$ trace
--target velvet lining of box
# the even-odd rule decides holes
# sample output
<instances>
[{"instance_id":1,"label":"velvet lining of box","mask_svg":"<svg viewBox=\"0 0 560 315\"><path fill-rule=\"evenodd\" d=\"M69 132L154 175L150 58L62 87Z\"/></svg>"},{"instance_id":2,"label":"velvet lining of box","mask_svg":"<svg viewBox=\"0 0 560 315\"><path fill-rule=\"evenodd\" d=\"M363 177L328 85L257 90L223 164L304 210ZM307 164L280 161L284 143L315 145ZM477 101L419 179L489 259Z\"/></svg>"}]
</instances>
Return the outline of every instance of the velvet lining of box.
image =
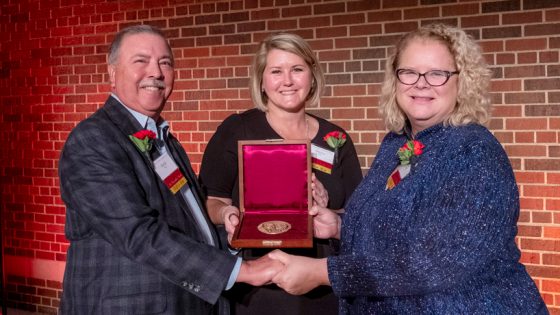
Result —
<instances>
[{"instance_id":1,"label":"velvet lining of box","mask_svg":"<svg viewBox=\"0 0 560 315\"><path fill-rule=\"evenodd\" d=\"M238 238L245 239L299 239L308 237L308 165L306 144L269 144L265 145L242 145L243 155L243 184L244 188L243 203L244 214ZM265 234L258 230L258 225L264 222L276 220L283 221L291 224L291 229L281 234Z\"/></svg>"}]
</instances>

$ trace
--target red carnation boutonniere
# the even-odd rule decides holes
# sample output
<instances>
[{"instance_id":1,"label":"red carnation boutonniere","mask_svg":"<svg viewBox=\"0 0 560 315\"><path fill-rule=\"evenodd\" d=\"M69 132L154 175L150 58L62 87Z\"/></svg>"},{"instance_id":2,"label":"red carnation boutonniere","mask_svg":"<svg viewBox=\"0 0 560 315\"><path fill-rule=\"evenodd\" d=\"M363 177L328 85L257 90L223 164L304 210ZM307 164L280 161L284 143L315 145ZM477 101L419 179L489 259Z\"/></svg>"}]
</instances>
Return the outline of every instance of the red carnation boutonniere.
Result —
<instances>
[{"instance_id":1,"label":"red carnation boutonniere","mask_svg":"<svg viewBox=\"0 0 560 315\"><path fill-rule=\"evenodd\" d=\"M400 164L403 165L407 165L411 163L411 159L412 159L422 154L423 150L425 146L419 141L415 140L409 140L399 149L397 153L400 160Z\"/></svg>"},{"instance_id":2,"label":"red carnation boutonniere","mask_svg":"<svg viewBox=\"0 0 560 315\"><path fill-rule=\"evenodd\" d=\"M397 152L400 162L396 169L392 172L387 181L386 190L393 189L403 178L407 176L410 172L412 161L423 153L424 145L420 141L414 140L408 140Z\"/></svg>"},{"instance_id":3,"label":"red carnation boutonniere","mask_svg":"<svg viewBox=\"0 0 560 315\"><path fill-rule=\"evenodd\" d=\"M340 131L332 131L328 133L323 137L324 142L325 140L329 146L330 147L334 149L334 154L335 152L334 159L335 163L337 163L338 157L338 149L344 145L347 137L345 133Z\"/></svg>"},{"instance_id":4,"label":"red carnation boutonniere","mask_svg":"<svg viewBox=\"0 0 560 315\"><path fill-rule=\"evenodd\" d=\"M153 144L153 140L156 139L156 135L153 131L145 129L137 132L132 135L129 135L129 137L139 150L144 153L145 152L149 152L151 149Z\"/></svg>"}]
</instances>

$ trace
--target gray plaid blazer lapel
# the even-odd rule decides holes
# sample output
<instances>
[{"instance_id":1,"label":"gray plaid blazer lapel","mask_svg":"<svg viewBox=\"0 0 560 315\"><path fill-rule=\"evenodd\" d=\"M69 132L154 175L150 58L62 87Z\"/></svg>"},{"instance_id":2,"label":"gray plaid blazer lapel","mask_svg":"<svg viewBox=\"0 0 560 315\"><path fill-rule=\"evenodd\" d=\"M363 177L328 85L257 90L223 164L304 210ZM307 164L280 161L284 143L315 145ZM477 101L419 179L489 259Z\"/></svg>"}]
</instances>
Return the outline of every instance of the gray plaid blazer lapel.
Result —
<instances>
[{"instance_id":1,"label":"gray plaid blazer lapel","mask_svg":"<svg viewBox=\"0 0 560 315\"><path fill-rule=\"evenodd\" d=\"M203 192L198 182L197 177L190 165L190 160L179 142L170 132L167 144L173 158L178 165L182 172L186 177L192 191L209 227L216 246L223 247L220 241L215 227L208 217L205 204L206 197ZM113 97L110 97L103 108L108 116L126 137L135 133L144 128L120 102ZM147 166L151 168L155 172L151 158L148 154L144 154L137 150L144 160ZM189 211L186 215L193 219L192 215ZM186 205L183 199L180 203Z\"/></svg>"},{"instance_id":2,"label":"gray plaid blazer lapel","mask_svg":"<svg viewBox=\"0 0 560 315\"><path fill-rule=\"evenodd\" d=\"M145 127L141 126L131 113L117 100L111 96L106 102L102 109L113 122L121 131L126 137L128 137L141 130ZM144 154L138 150L138 152L149 166L152 167L152 162L148 154ZM132 142L131 140L131 144L134 145Z\"/></svg>"}]
</instances>

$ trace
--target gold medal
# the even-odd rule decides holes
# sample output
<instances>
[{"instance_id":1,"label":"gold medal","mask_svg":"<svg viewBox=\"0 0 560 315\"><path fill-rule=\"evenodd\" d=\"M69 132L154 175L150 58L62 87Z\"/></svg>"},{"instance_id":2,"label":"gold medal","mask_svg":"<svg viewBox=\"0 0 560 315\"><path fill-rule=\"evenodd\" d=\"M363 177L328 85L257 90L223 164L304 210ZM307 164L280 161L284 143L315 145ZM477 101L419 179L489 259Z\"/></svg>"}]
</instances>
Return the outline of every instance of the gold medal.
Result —
<instances>
[{"instance_id":1,"label":"gold medal","mask_svg":"<svg viewBox=\"0 0 560 315\"><path fill-rule=\"evenodd\" d=\"M259 231L265 234L280 234L285 232L291 229L291 224L288 224L290 223L283 221L275 220L273 221L267 221L260 224L257 227Z\"/></svg>"}]
</instances>

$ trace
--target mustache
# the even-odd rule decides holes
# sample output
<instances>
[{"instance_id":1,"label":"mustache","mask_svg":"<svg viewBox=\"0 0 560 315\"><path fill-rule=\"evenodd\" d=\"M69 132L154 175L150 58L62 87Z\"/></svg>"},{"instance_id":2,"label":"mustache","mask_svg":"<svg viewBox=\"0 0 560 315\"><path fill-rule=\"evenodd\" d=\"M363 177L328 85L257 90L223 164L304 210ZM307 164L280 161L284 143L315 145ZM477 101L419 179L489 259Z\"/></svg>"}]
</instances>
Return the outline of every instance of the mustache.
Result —
<instances>
[{"instance_id":1,"label":"mustache","mask_svg":"<svg viewBox=\"0 0 560 315\"><path fill-rule=\"evenodd\" d=\"M166 86L165 82L161 80L155 79L148 79L141 81L140 84L139 83L140 88L149 87L154 87L164 89Z\"/></svg>"}]
</instances>

